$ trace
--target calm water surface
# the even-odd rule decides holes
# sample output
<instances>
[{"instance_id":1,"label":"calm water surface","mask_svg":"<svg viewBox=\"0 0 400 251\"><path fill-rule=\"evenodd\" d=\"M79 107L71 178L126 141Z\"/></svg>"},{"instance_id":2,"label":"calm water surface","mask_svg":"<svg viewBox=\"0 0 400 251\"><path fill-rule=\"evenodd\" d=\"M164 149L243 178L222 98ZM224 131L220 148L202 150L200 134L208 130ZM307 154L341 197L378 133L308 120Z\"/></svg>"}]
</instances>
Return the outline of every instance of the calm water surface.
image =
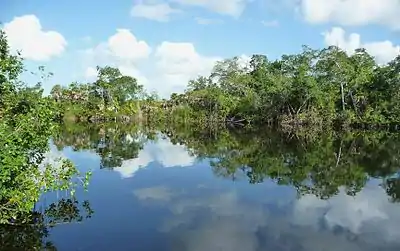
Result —
<instances>
[{"instance_id":1,"label":"calm water surface","mask_svg":"<svg viewBox=\"0 0 400 251\"><path fill-rule=\"evenodd\" d=\"M150 139L136 132L135 136L124 134L112 139L105 137L95 142L78 144L86 138L81 136L69 141L63 135L53 144L49 157L64 156L69 158L83 171L92 170L93 174L87 193L79 189L76 195L79 213L71 213L83 216L82 221L57 225L49 230L48 237L43 237L43 241L49 241L58 250L172 250L209 251L308 250L312 251L331 250L349 251L366 250L400 250L400 204L396 203L394 192L397 179L393 179L393 171L374 170L374 164L392 170L388 165L397 165L397 156L393 157L382 149L390 148L397 140L392 141L376 149L371 144L359 143L359 139L332 141L319 141L310 146L282 146L284 140L266 139L261 142L250 140L253 145L239 148L246 140L219 137L208 143L200 139L188 141L191 147L178 143L178 138L159 133L153 134ZM64 192L43 195L36 208L46 208L53 202L69 198ZM297 162L290 174L283 169L273 169L280 157L283 168ZM310 179L299 182L302 172ZM313 169L296 173L307 165ZM354 144L364 147L353 152ZM216 146L217 150L209 150L208 144ZM320 163L330 170L319 170ZM245 164L252 165L254 169L249 169ZM368 175L360 170L370 170ZM94 147L80 147L84 144ZM269 172L264 170L269 165Z\"/></svg>"}]
</instances>

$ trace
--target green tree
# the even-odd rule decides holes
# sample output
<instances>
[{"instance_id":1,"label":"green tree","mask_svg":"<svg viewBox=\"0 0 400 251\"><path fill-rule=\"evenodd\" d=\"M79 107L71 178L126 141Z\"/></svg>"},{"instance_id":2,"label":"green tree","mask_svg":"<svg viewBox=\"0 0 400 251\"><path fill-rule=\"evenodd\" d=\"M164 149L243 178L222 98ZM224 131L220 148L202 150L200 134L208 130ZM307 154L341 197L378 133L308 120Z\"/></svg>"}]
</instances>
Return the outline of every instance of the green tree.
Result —
<instances>
[{"instance_id":1,"label":"green tree","mask_svg":"<svg viewBox=\"0 0 400 251\"><path fill-rule=\"evenodd\" d=\"M50 137L57 127L55 120L58 114L57 108L51 99L42 97L43 91L40 86L28 87L18 79L23 70L23 62L21 57L10 53L5 33L0 30L0 136L0 189L0 223L7 223L12 219L17 219L22 222L26 219L42 192L52 189L67 188L72 186L71 177L79 173L69 160L60 160L59 165L54 166L43 163L45 154L48 150L48 143Z\"/></svg>"}]
</instances>

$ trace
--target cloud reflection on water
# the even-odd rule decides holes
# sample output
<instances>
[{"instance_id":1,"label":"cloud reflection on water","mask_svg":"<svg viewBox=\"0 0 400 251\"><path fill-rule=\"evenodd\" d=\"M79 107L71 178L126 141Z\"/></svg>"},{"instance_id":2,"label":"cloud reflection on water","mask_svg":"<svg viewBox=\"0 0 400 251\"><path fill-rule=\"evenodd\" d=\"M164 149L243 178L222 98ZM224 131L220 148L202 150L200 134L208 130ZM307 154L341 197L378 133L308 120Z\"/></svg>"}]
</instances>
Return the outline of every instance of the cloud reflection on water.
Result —
<instances>
[{"instance_id":1,"label":"cloud reflection on water","mask_svg":"<svg viewBox=\"0 0 400 251\"><path fill-rule=\"evenodd\" d=\"M147 142L144 147L139 153L137 158L127 160L123 160L121 166L114 169L115 171L119 172L122 178L129 178L134 176L134 175L139 169L144 168L148 165L153 162L157 162L164 167L174 167L179 166L183 167L190 166L194 164L196 158L188 153L185 146L177 144L177 145L172 144L168 138L160 138L155 142Z\"/></svg>"},{"instance_id":2,"label":"cloud reflection on water","mask_svg":"<svg viewBox=\"0 0 400 251\"><path fill-rule=\"evenodd\" d=\"M166 187L157 187L141 189L134 193L139 200L148 200L157 201L171 212L171 216L165 218L164 222L160 226L160 230L174 239L173 243L181 250L225 250L229 251L242 250L297 250L357 251L366 250L396 250L400 245L400 231L398 227L400 223L400 205L390 203L383 189L377 186L368 186L355 197L348 196L343 192L330 200L324 201L310 195L283 204L284 209L279 212L273 210L271 205L276 205L279 201L270 201L266 204L264 200L250 202L241 194L240 190L219 191L195 186L191 189L203 189L202 194L189 190L177 193ZM145 190L147 195L143 196Z\"/></svg>"}]
</instances>

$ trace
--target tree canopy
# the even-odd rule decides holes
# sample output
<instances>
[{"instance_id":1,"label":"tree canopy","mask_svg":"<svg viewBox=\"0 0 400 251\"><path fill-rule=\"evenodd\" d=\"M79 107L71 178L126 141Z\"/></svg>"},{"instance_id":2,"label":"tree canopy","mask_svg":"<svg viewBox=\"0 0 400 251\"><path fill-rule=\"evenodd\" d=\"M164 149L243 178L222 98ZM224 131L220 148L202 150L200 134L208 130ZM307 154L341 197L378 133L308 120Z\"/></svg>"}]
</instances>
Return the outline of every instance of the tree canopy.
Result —
<instances>
[{"instance_id":1,"label":"tree canopy","mask_svg":"<svg viewBox=\"0 0 400 251\"><path fill-rule=\"evenodd\" d=\"M270 60L264 55L254 54L246 65L238 56L217 62L209 75L190 80L185 91L181 93L174 93L166 100L146 93L143 87L132 77L123 75L118 69L107 66L97 68L98 73L97 80L91 83L72 83L69 87L54 86L52 93L53 99L62 104L64 114L70 113L84 117L97 116L114 117L122 115L139 118L156 119L164 121L178 120L186 122L190 121L202 124L229 123L244 123L255 125L273 124L283 126L305 126L336 125L367 126L372 127L394 125L400 124L400 85L400 54L386 65L379 65L365 49L360 48L349 54L335 46L315 50L304 45L302 51L296 54L282 55L280 59Z\"/></svg>"}]
</instances>

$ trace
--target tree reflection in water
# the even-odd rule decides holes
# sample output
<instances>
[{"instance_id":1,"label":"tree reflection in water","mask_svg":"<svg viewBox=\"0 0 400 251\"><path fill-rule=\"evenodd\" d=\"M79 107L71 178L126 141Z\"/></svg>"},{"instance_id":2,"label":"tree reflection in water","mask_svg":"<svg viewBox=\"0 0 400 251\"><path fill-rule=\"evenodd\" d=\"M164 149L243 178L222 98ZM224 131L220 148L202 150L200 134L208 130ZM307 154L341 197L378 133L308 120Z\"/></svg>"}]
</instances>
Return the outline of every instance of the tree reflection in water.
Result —
<instances>
[{"instance_id":1,"label":"tree reflection in water","mask_svg":"<svg viewBox=\"0 0 400 251\"><path fill-rule=\"evenodd\" d=\"M0 246L1 250L22 250L26 251L33 250L58 250L52 242L48 241L49 235L49 231L54 227L61 224L65 224L78 223L91 217L94 212L91 208L89 201L86 200L80 203L74 196L70 198L63 198L47 206L42 211L36 208L28 215L24 215L24 219L30 219L25 223L21 224L12 220L9 224L0 226Z\"/></svg>"},{"instance_id":2,"label":"tree reflection in water","mask_svg":"<svg viewBox=\"0 0 400 251\"><path fill-rule=\"evenodd\" d=\"M271 179L282 185L289 185L295 187L299 196L306 194L313 194L322 199L327 199L339 192L339 188L344 187L347 194L352 196L358 193L370 178L379 178L382 182L382 186L395 203L400 199L400 181L397 173L400 162L399 156L400 146L400 139L398 134L387 132L364 132L358 131L354 132L332 131L317 132L309 131L292 133L274 130L263 129L242 129L212 128L161 126L140 128L117 125L93 127L85 126L71 128L66 128L53 140L59 149L71 145L75 150L88 149L96 151L101 158L101 167L106 168L112 168L120 166L123 160L136 158L147 140L157 140L157 131L170 138L172 144L184 144L190 153L200 159L209 159L215 175L227 178L235 179L244 173L250 183L259 183L267 179Z\"/></svg>"}]
</instances>

